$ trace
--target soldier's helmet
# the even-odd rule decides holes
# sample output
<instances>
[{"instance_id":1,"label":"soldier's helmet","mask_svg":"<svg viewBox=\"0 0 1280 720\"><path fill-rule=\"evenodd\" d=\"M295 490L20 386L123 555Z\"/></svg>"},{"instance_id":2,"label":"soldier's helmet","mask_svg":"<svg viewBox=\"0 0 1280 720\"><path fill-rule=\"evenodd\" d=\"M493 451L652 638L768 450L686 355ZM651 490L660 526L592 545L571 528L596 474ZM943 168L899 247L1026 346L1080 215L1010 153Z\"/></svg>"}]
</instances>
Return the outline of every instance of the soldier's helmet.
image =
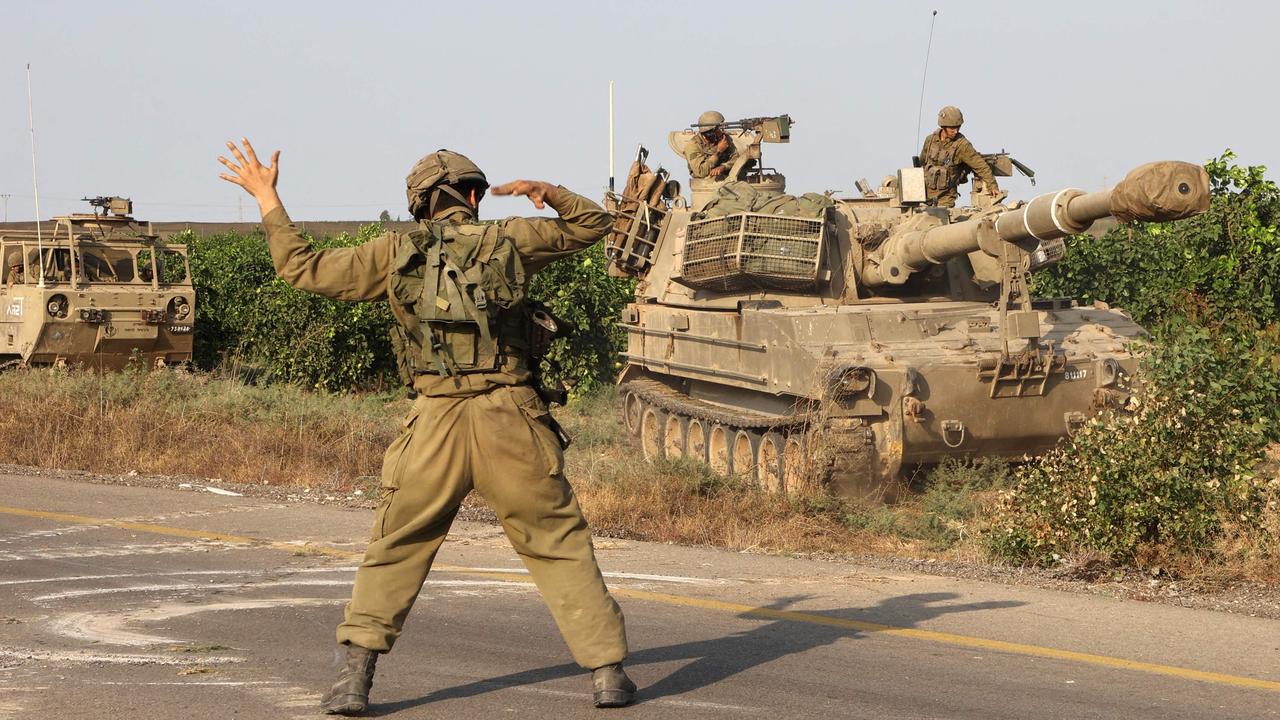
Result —
<instances>
[{"instance_id":1,"label":"soldier's helmet","mask_svg":"<svg viewBox=\"0 0 1280 720\"><path fill-rule=\"evenodd\" d=\"M468 158L462 154L442 149L422 158L415 164L406 178L406 193L410 212L417 217L419 209L429 205L434 197L441 188L448 188L455 197L461 197L455 187L460 186L475 188L482 191L490 186L482 170Z\"/></svg>"},{"instance_id":2,"label":"soldier's helmet","mask_svg":"<svg viewBox=\"0 0 1280 720\"><path fill-rule=\"evenodd\" d=\"M945 106L939 111L938 118L938 125L943 128L954 127L960 127L963 123L963 115L960 109L954 106Z\"/></svg>"},{"instance_id":3,"label":"soldier's helmet","mask_svg":"<svg viewBox=\"0 0 1280 720\"><path fill-rule=\"evenodd\" d=\"M725 118L723 114L717 111L710 110L702 113L699 117L697 124L700 130L704 132L724 124Z\"/></svg>"}]
</instances>

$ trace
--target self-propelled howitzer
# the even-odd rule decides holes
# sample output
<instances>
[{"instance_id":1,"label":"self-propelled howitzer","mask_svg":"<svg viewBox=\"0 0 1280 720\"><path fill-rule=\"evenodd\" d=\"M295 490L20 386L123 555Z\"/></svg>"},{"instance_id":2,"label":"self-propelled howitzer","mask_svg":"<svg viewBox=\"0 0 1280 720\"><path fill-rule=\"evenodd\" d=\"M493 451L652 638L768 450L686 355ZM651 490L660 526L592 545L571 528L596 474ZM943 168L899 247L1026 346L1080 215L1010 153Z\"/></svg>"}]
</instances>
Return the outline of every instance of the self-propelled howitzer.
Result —
<instances>
[{"instance_id":1,"label":"self-propelled howitzer","mask_svg":"<svg viewBox=\"0 0 1280 720\"><path fill-rule=\"evenodd\" d=\"M1081 308L1069 299L1032 299L1027 288L1028 273L1065 255L1064 237L1085 231L1098 218L1149 221L1173 220L1204 212L1209 202L1208 178L1200 166L1165 162L1141 166L1110 190L1092 193L1067 188L1024 203L997 204L975 197L975 208L948 209L924 206L908 169L859 198L779 197L736 182L696 213L680 197L672 183L654 182L638 163L627 193L610 199L618 218L609 251L615 270L637 277L636 297L621 317L630 338L620 382L625 423L648 456L689 456L718 469L750 478L773 491L795 492L825 484L841 495L894 497L904 468L957 456L1020 457L1045 451L1102 409L1127 404L1136 363L1131 345L1144 333L1127 314L1100 303Z\"/></svg>"}]
</instances>

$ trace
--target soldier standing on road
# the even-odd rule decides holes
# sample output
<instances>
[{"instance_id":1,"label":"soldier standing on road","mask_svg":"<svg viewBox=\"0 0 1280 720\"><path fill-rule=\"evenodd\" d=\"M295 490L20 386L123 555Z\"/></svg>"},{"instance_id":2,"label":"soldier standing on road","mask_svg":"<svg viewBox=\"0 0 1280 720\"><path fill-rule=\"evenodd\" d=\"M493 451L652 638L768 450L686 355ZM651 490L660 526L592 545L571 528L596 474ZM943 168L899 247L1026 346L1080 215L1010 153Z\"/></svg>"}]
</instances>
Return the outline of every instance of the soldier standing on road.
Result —
<instances>
[{"instance_id":1,"label":"soldier standing on road","mask_svg":"<svg viewBox=\"0 0 1280 720\"><path fill-rule=\"evenodd\" d=\"M724 179L736 159L736 151L731 140L723 130L724 115L717 111L708 111L701 114L698 119L698 131L686 145L684 152L691 178L704 178L713 180Z\"/></svg>"},{"instance_id":2,"label":"soldier standing on road","mask_svg":"<svg viewBox=\"0 0 1280 720\"><path fill-rule=\"evenodd\" d=\"M637 690L621 667L627 651L623 614L604 584L584 517L565 477L558 428L532 384L528 320L523 297L527 277L554 260L581 251L606 235L612 218L592 201L546 182L520 180L492 188L496 195L526 195L539 210L549 203L560 218L511 218L495 222L477 221L478 204L489 185L481 170L461 154L442 150L423 157L407 176L407 202L420 228L410 233L388 232L355 248L312 249L287 216L276 190L279 150L264 167L245 138L243 152L228 142L234 161L218 158L231 172L220 177L242 187L258 200L277 274L295 287L345 301L388 301L399 324L392 331L402 369L418 395L400 436L384 454L380 500L370 541L336 637L345 652L345 667L322 703L326 713L351 715L366 711L377 655L390 651L464 497L474 488L489 502L544 598L576 662L593 671L593 702L598 708L629 705Z\"/></svg>"},{"instance_id":3,"label":"soldier standing on road","mask_svg":"<svg viewBox=\"0 0 1280 720\"><path fill-rule=\"evenodd\" d=\"M958 186L964 182L971 171L982 180L988 193L998 197L1000 191L990 167L965 136L958 131L964 120L960 109L954 106L946 106L941 109L938 116L939 129L927 137L920 154L920 161L925 171L925 179L927 204L942 207L954 207L958 196Z\"/></svg>"}]
</instances>

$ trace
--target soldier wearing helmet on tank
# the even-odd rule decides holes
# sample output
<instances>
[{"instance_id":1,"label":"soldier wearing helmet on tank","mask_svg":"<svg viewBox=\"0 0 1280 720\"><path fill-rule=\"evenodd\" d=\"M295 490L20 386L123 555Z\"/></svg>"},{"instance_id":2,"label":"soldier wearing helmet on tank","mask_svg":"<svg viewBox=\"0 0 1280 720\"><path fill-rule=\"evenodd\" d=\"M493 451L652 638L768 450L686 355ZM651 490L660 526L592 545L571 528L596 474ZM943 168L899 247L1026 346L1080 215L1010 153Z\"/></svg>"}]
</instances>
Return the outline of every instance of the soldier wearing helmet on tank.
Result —
<instances>
[{"instance_id":1,"label":"soldier wearing helmet on tank","mask_svg":"<svg viewBox=\"0 0 1280 720\"><path fill-rule=\"evenodd\" d=\"M698 117L697 132L685 146L684 154L692 178L719 180L731 179L726 176L736 158L736 151L732 142L723 129L725 119L722 113L715 111L706 111Z\"/></svg>"},{"instance_id":2,"label":"soldier wearing helmet on tank","mask_svg":"<svg viewBox=\"0 0 1280 720\"><path fill-rule=\"evenodd\" d=\"M576 662L592 671L593 701L598 708L629 705L637 690L621 667L628 650L622 613L603 582L584 517L563 472L561 433L534 387L528 309L523 297L528 276L556 259L581 251L602 238L611 227L611 216L590 200L545 182L521 180L492 188L495 195L526 195L538 209L550 204L560 218L519 218L480 222L476 210L489 185L481 170L463 155L442 149L419 160L406 178L408 206L420 226L410 233L389 232L353 248L314 249L291 222L277 194L278 150L269 167L261 164L246 139L243 152L228 142L235 161L218 158L232 172L221 177L244 188L258 200L277 274L295 287L345 301L388 301L398 322L392 331L403 375L418 395L401 434L386 451L373 533L337 634L346 664L321 704L325 713L350 715L366 712L377 656L391 650L464 497L474 488L488 501L539 588Z\"/></svg>"},{"instance_id":3,"label":"soldier wearing helmet on tank","mask_svg":"<svg viewBox=\"0 0 1280 720\"><path fill-rule=\"evenodd\" d=\"M925 172L926 195L928 204L943 207L954 207L958 196L958 186L964 182L970 172L977 175L990 195L999 197L1000 192L991 168L966 137L958 131L964 120L960 109L954 106L946 106L941 109L938 115L939 129L927 136L919 157Z\"/></svg>"}]
</instances>

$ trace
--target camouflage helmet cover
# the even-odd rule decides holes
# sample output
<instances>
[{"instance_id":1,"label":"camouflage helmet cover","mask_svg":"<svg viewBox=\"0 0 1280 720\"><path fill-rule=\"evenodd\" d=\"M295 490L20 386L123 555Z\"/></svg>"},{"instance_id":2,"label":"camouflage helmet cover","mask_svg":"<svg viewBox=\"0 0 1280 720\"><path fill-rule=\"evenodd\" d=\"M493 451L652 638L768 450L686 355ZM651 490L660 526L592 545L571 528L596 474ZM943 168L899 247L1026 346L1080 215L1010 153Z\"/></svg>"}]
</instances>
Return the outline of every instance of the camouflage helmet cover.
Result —
<instances>
[{"instance_id":1,"label":"camouflage helmet cover","mask_svg":"<svg viewBox=\"0 0 1280 720\"><path fill-rule=\"evenodd\" d=\"M942 108L938 114L938 125L943 128L952 127L960 127L963 123L963 116L961 110L954 106L949 105Z\"/></svg>"},{"instance_id":2,"label":"camouflage helmet cover","mask_svg":"<svg viewBox=\"0 0 1280 720\"><path fill-rule=\"evenodd\" d=\"M709 110L701 114L698 119L697 125L701 128L710 128L720 126L725 122L725 118L723 114L717 111Z\"/></svg>"},{"instance_id":3,"label":"camouflage helmet cover","mask_svg":"<svg viewBox=\"0 0 1280 720\"><path fill-rule=\"evenodd\" d=\"M487 190L489 184L482 170L464 155L449 150L441 149L422 158L415 164L406 178L406 192L410 213L416 215L419 209L430 201L433 189L445 185L473 184Z\"/></svg>"}]
</instances>

